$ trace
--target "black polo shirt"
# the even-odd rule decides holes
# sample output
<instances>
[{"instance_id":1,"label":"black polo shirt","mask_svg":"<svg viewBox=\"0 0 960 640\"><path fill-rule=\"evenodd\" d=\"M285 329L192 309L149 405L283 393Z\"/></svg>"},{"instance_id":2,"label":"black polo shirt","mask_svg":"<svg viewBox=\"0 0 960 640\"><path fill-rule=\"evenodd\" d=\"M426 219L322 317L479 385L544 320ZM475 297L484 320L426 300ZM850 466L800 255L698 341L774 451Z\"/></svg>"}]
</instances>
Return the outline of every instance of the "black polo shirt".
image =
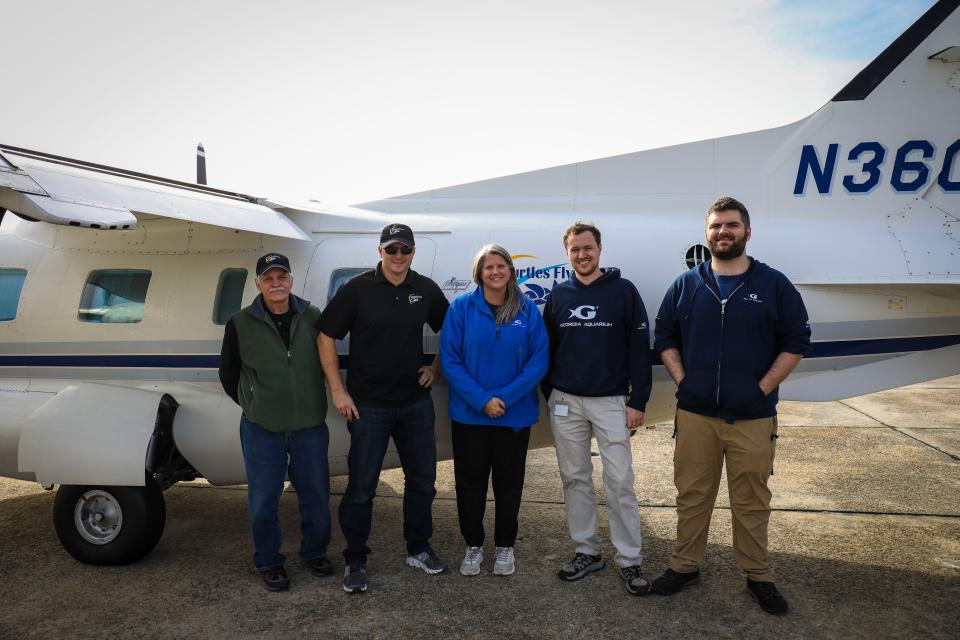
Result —
<instances>
[{"instance_id":1,"label":"black polo shirt","mask_svg":"<svg viewBox=\"0 0 960 640\"><path fill-rule=\"evenodd\" d=\"M449 303L436 283L410 269L401 285L394 286L382 275L382 268L379 263L375 269L358 275L342 286L323 312L316 327L328 336L339 340L350 333L350 349L347 373L347 390L355 401L394 406L418 399L430 392L419 385L419 369L424 363L422 325L427 324L436 332L440 331Z\"/></svg>"}]
</instances>

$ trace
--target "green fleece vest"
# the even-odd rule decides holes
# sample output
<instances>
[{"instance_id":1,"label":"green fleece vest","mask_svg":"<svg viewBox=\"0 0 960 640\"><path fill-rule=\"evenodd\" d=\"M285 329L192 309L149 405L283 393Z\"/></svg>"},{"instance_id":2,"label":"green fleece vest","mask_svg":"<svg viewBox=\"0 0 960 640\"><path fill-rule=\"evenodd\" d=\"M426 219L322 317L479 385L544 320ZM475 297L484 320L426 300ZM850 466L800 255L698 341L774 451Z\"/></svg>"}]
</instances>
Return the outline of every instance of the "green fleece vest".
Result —
<instances>
[{"instance_id":1,"label":"green fleece vest","mask_svg":"<svg viewBox=\"0 0 960 640\"><path fill-rule=\"evenodd\" d=\"M274 324L264 312L262 306L252 305L236 313L232 319L237 330L241 362L242 362L238 393L241 408L248 419L271 431L278 432L293 431L316 426L325 420L327 408L326 394L316 341L318 333L316 326L321 311L302 300L291 298L291 304L295 310L299 307L302 312L292 315L290 332L290 348L288 352Z\"/></svg>"}]
</instances>

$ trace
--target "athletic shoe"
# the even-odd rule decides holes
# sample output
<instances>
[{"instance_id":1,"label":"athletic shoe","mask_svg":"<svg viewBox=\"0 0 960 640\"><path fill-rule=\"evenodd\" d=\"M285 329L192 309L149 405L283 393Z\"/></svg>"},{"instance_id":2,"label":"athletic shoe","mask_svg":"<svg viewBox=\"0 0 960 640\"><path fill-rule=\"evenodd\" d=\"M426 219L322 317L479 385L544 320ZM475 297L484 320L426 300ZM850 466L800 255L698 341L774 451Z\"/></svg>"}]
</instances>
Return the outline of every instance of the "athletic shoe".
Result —
<instances>
[{"instance_id":1,"label":"athletic shoe","mask_svg":"<svg viewBox=\"0 0 960 640\"><path fill-rule=\"evenodd\" d=\"M496 575L508 576L513 574L516 569L514 552L513 547L496 547L495 552L495 563L493 573Z\"/></svg>"},{"instance_id":2,"label":"athletic shoe","mask_svg":"<svg viewBox=\"0 0 960 640\"><path fill-rule=\"evenodd\" d=\"M315 576L324 577L332 575L334 571L333 564L324 556L320 556L320 557L312 559L306 562L307 565Z\"/></svg>"},{"instance_id":3,"label":"athletic shoe","mask_svg":"<svg viewBox=\"0 0 960 640\"><path fill-rule=\"evenodd\" d=\"M460 573L465 576L479 575L481 569L481 565L483 558L483 551L481 547L477 546L467 546L464 558L460 566Z\"/></svg>"},{"instance_id":4,"label":"athletic shoe","mask_svg":"<svg viewBox=\"0 0 960 640\"><path fill-rule=\"evenodd\" d=\"M418 568L429 574L437 574L441 573L447 569L446 565L437 555L433 550L428 548L427 550L414 555L408 555L406 559L406 565Z\"/></svg>"},{"instance_id":5,"label":"athletic shoe","mask_svg":"<svg viewBox=\"0 0 960 640\"><path fill-rule=\"evenodd\" d=\"M365 563L359 562L349 563L345 568L342 586L344 591L350 594L365 593L368 588L367 578L365 568Z\"/></svg>"},{"instance_id":6,"label":"athletic shoe","mask_svg":"<svg viewBox=\"0 0 960 640\"><path fill-rule=\"evenodd\" d=\"M747 589L758 602L762 610L768 613L775 614L782 614L788 612L788 604L786 600L776 587L773 582L753 581L747 579Z\"/></svg>"},{"instance_id":7,"label":"athletic shoe","mask_svg":"<svg viewBox=\"0 0 960 640\"><path fill-rule=\"evenodd\" d=\"M269 591L281 591L289 589L290 581L282 565L278 565L260 572L265 588Z\"/></svg>"},{"instance_id":8,"label":"athletic shoe","mask_svg":"<svg viewBox=\"0 0 960 640\"><path fill-rule=\"evenodd\" d=\"M624 580L626 589L631 595L649 595L651 586L650 581L642 575L641 568L638 564L633 566L622 567L618 570L620 577Z\"/></svg>"},{"instance_id":9,"label":"athletic shoe","mask_svg":"<svg viewBox=\"0 0 960 640\"><path fill-rule=\"evenodd\" d=\"M582 578L589 573L603 569L605 564L601 557L580 553L576 553L573 559L568 563L562 567L558 574L559 578L566 581L574 581Z\"/></svg>"},{"instance_id":10,"label":"athletic shoe","mask_svg":"<svg viewBox=\"0 0 960 640\"><path fill-rule=\"evenodd\" d=\"M700 574L699 570L687 573L681 573L668 568L662 575L654 580L651 586L651 590L656 593L662 595L672 595L684 588L691 586L700 582Z\"/></svg>"}]
</instances>

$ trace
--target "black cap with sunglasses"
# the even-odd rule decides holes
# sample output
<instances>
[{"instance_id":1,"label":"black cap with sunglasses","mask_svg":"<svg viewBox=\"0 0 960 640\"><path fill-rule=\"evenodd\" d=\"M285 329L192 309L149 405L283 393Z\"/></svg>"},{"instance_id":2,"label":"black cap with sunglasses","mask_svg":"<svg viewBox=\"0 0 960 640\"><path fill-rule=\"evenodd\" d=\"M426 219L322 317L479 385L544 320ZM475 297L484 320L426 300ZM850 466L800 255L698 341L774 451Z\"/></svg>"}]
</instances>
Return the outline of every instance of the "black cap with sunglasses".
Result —
<instances>
[{"instance_id":1,"label":"black cap with sunglasses","mask_svg":"<svg viewBox=\"0 0 960 640\"><path fill-rule=\"evenodd\" d=\"M389 224L382 229L380 240L380 246L384 248L399 243L405 245L405 247L411 248L415 246L414 235L412 230L409 226L401 224ZM403 251L404 254L409 254L409 251Z\"/></svg>"}]
</instances>

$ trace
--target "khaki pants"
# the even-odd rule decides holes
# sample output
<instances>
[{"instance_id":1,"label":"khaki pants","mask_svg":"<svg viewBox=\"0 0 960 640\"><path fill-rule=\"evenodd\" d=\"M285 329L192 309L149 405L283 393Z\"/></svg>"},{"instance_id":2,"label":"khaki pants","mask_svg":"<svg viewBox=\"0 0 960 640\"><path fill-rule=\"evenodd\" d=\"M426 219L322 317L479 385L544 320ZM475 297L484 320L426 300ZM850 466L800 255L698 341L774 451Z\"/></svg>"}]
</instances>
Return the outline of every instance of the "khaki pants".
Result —
<instances>
[{"instance_id":1,"label":"khaki pants","mask_svg":"<svg viewBox=\"0 0 960 640\"><path fill-rule=\"evenodd\" d=\"M626 426L626 396L586 397L553 390L548 401L552 429L566 507L570 535L576 546L576 552L601 556L601 542L597 532L598 520L596 496L592 479L591 436L596 438L602 462L603 487L606 492L611 541L616 551L615 562L620 568L642 564L642 541L638 505L634 487L634 476L629 431ZM556 416L554 409L558 402L568 406L568 416Z\"/></svg>"},{"instance_id":2,"label":"khaki pants","mask_svg":"<svg viewBox=\"0 0 960 640\"><path fill-rule=\"evenodd\" d=\"M724 458L726 459L729 496L733 520L733 544L736 560L751 581L774 581L774 569L767 552L767 538L771 493L767 486L768 477L772 474L777 430L776 417L737 421L731 424L719 418L712 418L678 409L675 422L676 438L674 461L675 484L677 488L677 538L669 567L678 572L696 571L705 553L710 521L719 486Z\"/></svg>"}]
</instances>

